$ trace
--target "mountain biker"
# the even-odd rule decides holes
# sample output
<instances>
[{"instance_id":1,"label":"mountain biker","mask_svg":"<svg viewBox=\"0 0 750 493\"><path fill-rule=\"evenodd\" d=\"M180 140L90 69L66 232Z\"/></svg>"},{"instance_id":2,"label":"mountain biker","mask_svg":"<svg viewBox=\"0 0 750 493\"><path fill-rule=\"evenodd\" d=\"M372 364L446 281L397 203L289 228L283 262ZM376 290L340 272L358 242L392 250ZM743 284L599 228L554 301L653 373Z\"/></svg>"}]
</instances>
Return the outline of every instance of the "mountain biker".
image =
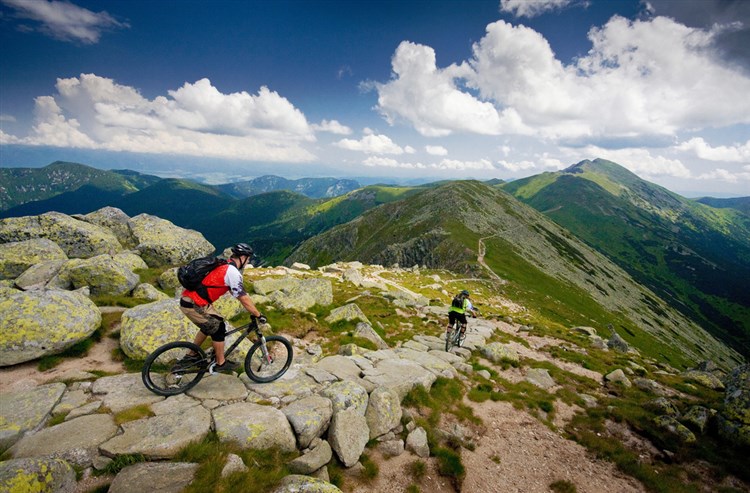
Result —
<instances>
[{"instance_id":1,"label":"mountain biker","mask_svg":"<svg viewBox=\"0 0 750 493\"><path fill-rule=\"evenodd\" d=\"M449 309L449 322L447 328L448 332L456 321L460 322L461 341L465 338L465 334L467 323L466 313L469 313L472 317L476 317L476 310L470 300L470 294L468 290L464 289L454 298L454 302L457 300L459 301L460 306L455 306L455 303L452 304Z\"/></svg>"},{"instance_id":2,"label":"mountain biker","mask_svg":"<svg viewBox=\"0 0 750 493\"><path fill-rule=\"evenodd\" d=\"M213 307L213 302L229 291L251 315L259 318L261 323L265 323L265 319L256 307L244 288L243 279L241 271L253 256L253 249L247 243L239 243L231 248L232 254L226 262L213 270L203 279L202 284L207 287L206 291L209 299L204 299L198 292L185 289L182 293L180 300L180 309L200 330L196 335L193 342L200 347L207 337L211 337L216 360L214 371L230 371L236 369L239 364L225 359L224 351L226 330L226 325L224 319ZM181 362L189 362L199 360L199 355L191 353L182 358Z\"/></svg>"}]
</instances>

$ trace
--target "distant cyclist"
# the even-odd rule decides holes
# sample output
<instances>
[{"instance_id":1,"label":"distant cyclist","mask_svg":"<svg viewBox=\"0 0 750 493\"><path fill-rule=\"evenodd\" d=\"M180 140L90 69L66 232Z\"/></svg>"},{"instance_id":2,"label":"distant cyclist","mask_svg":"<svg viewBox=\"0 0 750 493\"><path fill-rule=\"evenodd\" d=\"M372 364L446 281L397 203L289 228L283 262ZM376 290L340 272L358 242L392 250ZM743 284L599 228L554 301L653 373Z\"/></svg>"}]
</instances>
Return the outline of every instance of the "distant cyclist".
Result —
<instances>
[{"instance_id":1,"label":"distant cyclist","mask_svg":"<svg viewBox=\"0 0 750 493\"><path fill-rule=\"evenodd\" d=\"M469 291L464 289L458 294L454 298L449 309L449 322L447 328L448 332L457 320L460 324L460 340L463 341L467 325L467 320L466 316L467 312L471 317L476 317L476 310L470 300L470 295Z\"/></svg>"},{"instance_id":2,"label":"distant cyclist","mask_svg":"<svg viewBox=\"0 0 750 493\"><path fill-rule=\"evenodd\" d=\"M226 262L213 270L205 277L202 283L206 288L201 291L208 296L207 300L196 291L183 290L180 300L181 311L200 329L193 342L200 347L207 337L211 337L216 359L215 371L232 371L239 365L234 362L225 360L224 352L226 329L226 324L223 317L213 308L213 302L229 291L242 305L250 314L261 319L262 324L265 320L245 290L241 271L253 256L253 249L247 243L239 243L231 248L232 254ZM193 361L200 357L196 354L188 354L182 360L186 362Z\"/></svg>"}]
</instances>

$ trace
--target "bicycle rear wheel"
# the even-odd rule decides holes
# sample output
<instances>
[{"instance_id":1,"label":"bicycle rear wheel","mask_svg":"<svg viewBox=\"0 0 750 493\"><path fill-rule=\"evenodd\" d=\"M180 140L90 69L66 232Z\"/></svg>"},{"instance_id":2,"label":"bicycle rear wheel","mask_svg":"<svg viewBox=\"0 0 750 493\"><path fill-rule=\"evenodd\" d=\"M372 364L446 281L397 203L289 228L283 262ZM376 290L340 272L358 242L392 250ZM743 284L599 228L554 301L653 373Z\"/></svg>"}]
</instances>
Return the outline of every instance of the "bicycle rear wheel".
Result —
<instances>
[{"instance_id":1,"label":"bicycle rear wheel","mask_svg":"<svg viewBox=\"0 0 750 493\"><path fill-rule=\"evenodd\" d=\"M147 388L158 395L169 396L183 393L197 385L207 371L208 361L206 354L200 347L190 342L179 341L166 344L158 348L147 357L142 372L142 380ZM198 357L187 362L181 360L191 352L197 353Z\"/></svg>"},{"instance_id":2,"label":"bicycle rear wheel","mask_svg":"<svg viewBox=\"0 0 750 493\"><path fill-rule=\"evenodd\" d=\"M275 380L282 376L287 370L291 364L293 357L293 350L290 342L281 336L271 335L266 338L266 350L264 355L262 341L256 341L248 352L244 364L245 371L249 378L256 382L265 383Z\"/></svg>"}]
</instances>

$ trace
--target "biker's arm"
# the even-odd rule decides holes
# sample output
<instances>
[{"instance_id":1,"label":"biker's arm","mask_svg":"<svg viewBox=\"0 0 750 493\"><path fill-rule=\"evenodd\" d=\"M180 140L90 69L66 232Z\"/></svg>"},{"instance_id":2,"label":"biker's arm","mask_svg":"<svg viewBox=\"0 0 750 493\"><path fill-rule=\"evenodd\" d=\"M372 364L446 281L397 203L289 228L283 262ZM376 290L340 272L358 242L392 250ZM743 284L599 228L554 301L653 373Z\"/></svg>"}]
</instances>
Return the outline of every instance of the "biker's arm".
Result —
<instances>
[{"instance_id":1,"label":"biker's arm","mask_svg":"<svg viewBox=\"0 0 750 493\"><path fill-rule=\"evenodd\" d=\"M246 292L237 298L244 308L252 315L256 317L260 317L261 315L260 311L256 308L251 298Z\"/></svg>"},{"instance_id":2,"label":"biker's arm","mask_svg":"<svg viewBox=\"0 0 750 493\"><path fill-rule=\"evenodd\" d=\"M256 317L260 317L261 315L259 311L255 306L251 298L245 291L242 275L237 268L230 264L225 276L225 282L231 293L242 305L250 314Z\"/></svg>"}]
</instances>

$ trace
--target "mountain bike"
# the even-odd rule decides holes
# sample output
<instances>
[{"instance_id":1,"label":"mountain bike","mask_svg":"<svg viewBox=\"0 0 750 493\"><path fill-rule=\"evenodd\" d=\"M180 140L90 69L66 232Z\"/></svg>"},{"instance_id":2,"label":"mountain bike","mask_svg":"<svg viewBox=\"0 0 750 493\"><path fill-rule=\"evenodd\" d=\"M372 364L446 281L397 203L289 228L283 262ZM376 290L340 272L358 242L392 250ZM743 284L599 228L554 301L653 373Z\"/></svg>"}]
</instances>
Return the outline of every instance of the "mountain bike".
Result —
<instances>
[{"instance_id":1,"label":"mountain bike","mask_svg":"<svg viewBox=\"0 0 750 493\"><path fill-rule=\"evenodd\" d=\"M460 327L461 329L461 323L457 320L446 330L445 345L445 351L450 352L453 347L462 347L464 341L466 336L466 333L461 334Z\"/></svg>"},{"instance_id":2,"label":"mountain bike","mask_svg":"<svg viewBox=\"0 0 750 493\"><path fill-rule=\"evenodd\" d=\"M151 391L159 395L168 396L184 393L199 383L207 373L212 376L215 372L216 360L212 348L207 352L194 343L186 341L176 341L164 345L155 350L146 358L142 371L142 379L145 386ZM227 336L239 332L238 338L225 352L226 359L238 347L240 343L252 333L256 334L256 339L247 354L244 363L245 372L251 380L261 383L271 382L282 376L290 366L293 359L293 349L291 343L284 337L277 335L264 336L256 318L252 317L251 321L247 324L227 332ZM185 357L190 354L197 355L196 357Z\"/></svg>"}]
</instances>

